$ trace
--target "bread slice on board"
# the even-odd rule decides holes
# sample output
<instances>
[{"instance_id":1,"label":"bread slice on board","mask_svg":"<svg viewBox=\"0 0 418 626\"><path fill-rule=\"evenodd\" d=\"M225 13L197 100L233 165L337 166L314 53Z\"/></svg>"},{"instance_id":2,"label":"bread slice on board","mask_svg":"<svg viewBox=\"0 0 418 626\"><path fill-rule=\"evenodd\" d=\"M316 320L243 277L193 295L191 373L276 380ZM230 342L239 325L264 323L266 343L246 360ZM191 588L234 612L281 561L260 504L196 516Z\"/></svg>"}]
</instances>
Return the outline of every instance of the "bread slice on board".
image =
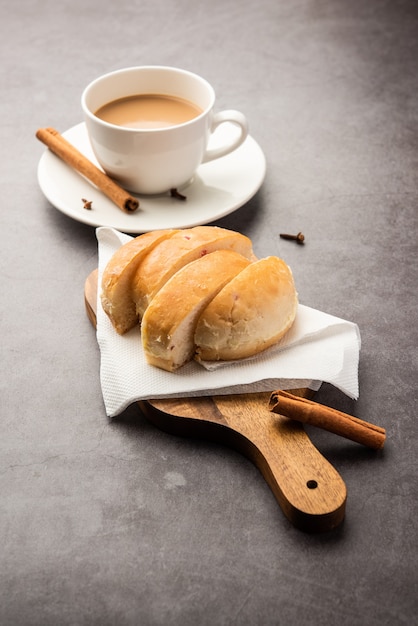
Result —
<instances>
[{"instance_id":1,"label":"bread slice on board","mask_svg":"<svg viewBox=\"0 0 418 626\"><path fill-rule=\"evenodd\" d=\"M133 280L133 297L136 303L138 317L141 319L151 301L165 283L178 271L192 261L218 250L227 249L237 252L249 259L254 259L251 239L239 233L218 227L208 226L199 226L189 229L181 230L168 239L164 240L150 252L140 264Z\"/></svg>"},{"instance_id":2,"label":"bread slice on board","mask_svg":"<svg viewBox=\"0 0 418 626\"><path fill-rule=\"evenodd\" d=\"M284 261L277 257L271 256L252 263L234 278L215 296L202 313L197 323L194 340L198 359L208 361L241 359L255 355L276 343L292 325L296 315L298 299L291 270Z\"/></svg>"},{"instance_id":3,"label":"bread slice on board","mask_svg":"<svg viewBox=\"0 0 418 626\"><path fill-rule=\"evenodd\" d=\"M132 281L140 263L149 252L162 241L168 239L178 232L178 229L169 229L149 232L137 237L120 247L114 254L104 270L101 283L101 302L104 310L118 333L123 335L138 323L135 303L132 297Z\"/></svg>"},{"instance_id":4,"label":"bread slice on board","mask_svg":"<svg viewBox=\"0 0 418 626\"><path fill-rule=\"evenodd\" d=\"M235 276L250 265L250 261L240 254L231 250L220 250L204 256L186 265L167 281L154 298L146 310L142 320L141 336L145 355L149 363L166 370L173 371L192 359L195 351L194 338L196 322L201 313L216 294Z\"/></svg>"}]
</instances>

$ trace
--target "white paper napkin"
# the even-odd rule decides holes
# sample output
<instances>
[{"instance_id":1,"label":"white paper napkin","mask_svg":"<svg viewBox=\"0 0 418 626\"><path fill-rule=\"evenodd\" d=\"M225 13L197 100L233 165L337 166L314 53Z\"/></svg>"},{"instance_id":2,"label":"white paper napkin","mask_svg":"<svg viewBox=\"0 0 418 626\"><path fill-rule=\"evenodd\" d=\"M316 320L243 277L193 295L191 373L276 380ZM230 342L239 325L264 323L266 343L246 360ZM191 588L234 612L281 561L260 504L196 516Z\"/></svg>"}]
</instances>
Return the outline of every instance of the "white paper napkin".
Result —
<instances>
[{"instance_id":1,"label":"white paper napkin","mask_svg":"<svg viewBox=\"0 0 418 626\"><path fill-rule=\"evenodd\" d=\"M307 387L317 390L323 381L330 383L352 398L358 399L358 368L360 345L360 333L356 324L321 312L303 305L299 305L295 322L291 329L277 346L256 357L226 365L200 364L192 362L173 373L148 365L142 350L139 326L123 336L117 334L103 310L99 299L100 291L99 287L97 313L97 337L101 354L100 378L107 415L113 417L121 413L127 406L138 400L229 394ZM99 247L99 285L104 267L117 249L132 238L108 227L101 227L96 230Z\"/></svg>"}]
</instances>

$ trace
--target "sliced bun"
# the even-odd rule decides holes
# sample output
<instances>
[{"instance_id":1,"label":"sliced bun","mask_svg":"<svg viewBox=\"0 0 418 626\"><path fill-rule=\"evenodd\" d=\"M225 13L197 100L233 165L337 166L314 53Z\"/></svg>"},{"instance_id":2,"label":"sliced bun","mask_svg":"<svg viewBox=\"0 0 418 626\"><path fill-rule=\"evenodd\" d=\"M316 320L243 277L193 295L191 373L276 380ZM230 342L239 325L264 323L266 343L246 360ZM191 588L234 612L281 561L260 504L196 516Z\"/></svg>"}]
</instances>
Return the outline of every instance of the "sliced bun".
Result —
<instances>
[{"instance_id":1,"label":"sliced bun","mask_svg":"<svg viewBox=\"0 0 418 626\"><path fill-rule=\"evenodd\" d=\"M104 270L101 286L101 300L103 308L118 333L123 334L141 322L141 339L145 355L150 364L169 371L175 370L193 358L204 361L224 361L237 360L256 355L277 342L289 330L295 319L298 300L291 270L283 260L273 256L258 260L253 253L251 240L240 233L213 226L200 226L194 228L179 230L159 230L141 235L123 246L114 254Z\"/></svg>"},{"instance_id":2,"label":"sliced bun","mask_svg":"<svg viewBox=\"0 0 418 626\"><path fill-rule=\"evenodd\" d=\"M297 295L291 270L284 261L276 257L271 256L251 264L230 281L208 305L198 320L194 338L198 359L208 361L241 359L257 354L277 342L289 329L295 319L298 301Z\"/></svg>"},{"instance_id":3,"label":"sliced bun","mask_svg":"<svg viewBox=\"0 0 418 626\"><path fill-rule=\"evenodd\" d=\"M139 236L120 247L114 254L103 272L101 286L101 305L119 334L124 334L138 324L138 320L135 303L132 296L132 281L140 263L149 252L158 244L174 235L178 230L173 229L149 232Z\"/></svg>"},{"instance_id":4,"label":"sliced bun","mask_svg":"<svg viewBox=\"0 0 418 626\"><path fill-rule=\"evenodd\" d=\"M148 362L165 370L173 371L192 359L195 351L194 338L195 327L200 314L221 289L235 276L252 263L239 253L229 250L219 250L206 255L188 264L174 274L157 293L144 313L141 330L143 348Z\"/></svg>"},{"instance_id":5,"label":"sliced bun","mask_svg":"<svg viewBox=\"0 0 418 626\"><path fill-rule=\"evenodd\" d=\"M237 252L247 258L254 258L251 240L242 234L218 227L204 226L199 226L189 229L181 230L168 239L162 241L154 248L150 252L140 264L133 279L133 298L136 303L136 311L140 320L151 301L161 288L176 272L189 263L205 255L218 250L227 249Z\"/></svg>"}]
</instances>

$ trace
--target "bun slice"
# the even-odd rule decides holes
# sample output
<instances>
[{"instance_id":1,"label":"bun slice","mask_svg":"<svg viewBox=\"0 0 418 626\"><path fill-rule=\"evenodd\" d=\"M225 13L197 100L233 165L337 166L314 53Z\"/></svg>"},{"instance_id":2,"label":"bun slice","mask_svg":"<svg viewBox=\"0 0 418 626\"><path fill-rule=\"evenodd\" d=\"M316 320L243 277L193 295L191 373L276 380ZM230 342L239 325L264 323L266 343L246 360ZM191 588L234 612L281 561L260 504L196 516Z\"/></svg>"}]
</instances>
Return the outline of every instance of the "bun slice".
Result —
<instances>
[{"instance_id":1,"label":"bun slice","mask_svg":"<svg viewBox=\"0 0 418 626\"><path fill-rule=\"evenodd\" d=\"M117 332L122 335L138 324L138 320L135 303L132 297L132 281L140 263L149 252L158 244L174 235L178 230L173 229L169 230L152 231L139 236L120 247L114 254L105 268L102 276L101 289L101 300L102 306Z\"/></svg>"},{"instance_id":2,"label":"bun slice","mask_svg":"<svg viewBox=\"0 0 418 626\"><path fill-rule=\"evenodd\" d=\"M215 296L202 313L197 323L194 338L197 359L206 361L233 360L254 356L274 344L289 330L295 319L298 301L297 295L291 270L284 261L277 257L271 256L252 263L234 278Z\"/></svg>"},{"instance_id":3,"label":"bun slice","mask_svg":"<svg viewBox=\"0 0 418 626\"><path fill-rule=\"evenodd\" d=\"M146 358L149 363L165 370L172 371L180 367L193 358L195 350L194 337L196 323L201 313L216 294L232 279L250 265L250 261L238 253L231 250L221 250L206 255L188 264L173 275L158 292L144 313L141 330L142 343Z\"/></svg>"},{"instance_id":4,"label":"bun slice","mask_svg":"<svg viewBox=\"0 0 418 626\"><path fill-rule=\"evenodd\" d=\"M108 263L104 271L101 284L101 303L118 334L124 334L140 322L142 346L148 363L168 371L174 371L192 359L203 361L232 361L254 356L278 342L293 324L297 312L298 298L291 270L284 261L275 256L259 259L254 256L251 239L237 232L213 226L200 226L181 230L171 229L155 231L137 237L117 250Z\"/></svg>"},{"instance_id":5,"label":"bun slice","mask_svg":"<svg viewBox=\"0 0 418 626\"><path fill-rule=\"evenodd\" d=\"M133 280L133 298L136 303L136 311L140 320L144 314L146 309L154 297L166 282L178 271L189 263L203 256L218 250L232 250L249 259L254 258L251 239L239 233L218 227L206 226L199 226L189 229L184 229L176 233L171 237L161 242L154 248L150 252L140 264Z\"/></svg>"}]
</instances>

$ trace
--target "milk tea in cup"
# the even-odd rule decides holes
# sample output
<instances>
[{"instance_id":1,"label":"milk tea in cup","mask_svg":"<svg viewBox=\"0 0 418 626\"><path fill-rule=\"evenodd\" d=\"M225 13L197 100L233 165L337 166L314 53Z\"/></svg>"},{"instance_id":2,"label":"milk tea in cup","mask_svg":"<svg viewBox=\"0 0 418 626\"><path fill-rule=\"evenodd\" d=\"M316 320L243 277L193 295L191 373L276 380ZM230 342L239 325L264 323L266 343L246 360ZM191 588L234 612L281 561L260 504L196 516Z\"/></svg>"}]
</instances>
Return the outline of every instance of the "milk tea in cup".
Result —
<instances>
[{"instance_id":1,"label":"milk tea in cup","mask_svg":"<svg viewBox=\"0 0 418 626\"><path fill-rule=\"evenodd\" d=\"M201 164L226 155L239 147L245 140L248 134L248 124L244 115L237 110L214 111L215 93L211 85L203 78L186 70L162 66L139 66L115 71L98 78L88 85L82 95L82 106L88 134L94 154L105 172L127 190L139 194L161 194L173 189L179 189L190 183L196 171ZM213 148L208 148L209 140L218 127L225 122L231 123L239 128L238 134Z\"/></svg>"},{"instance_id":2,"label":"milk tea in cup","mask_svg":"<svg viewBox=\"0 0 418 626\"><path fill-rule=\"evenodd\" d=\"M100 107L95 113L97 117L109 123L127 128L156 129L179 125L187 122L202 114L203 110L192 102L174 96L158 94L142 94L114 100Z\"/></svg>"}]
</instances>

